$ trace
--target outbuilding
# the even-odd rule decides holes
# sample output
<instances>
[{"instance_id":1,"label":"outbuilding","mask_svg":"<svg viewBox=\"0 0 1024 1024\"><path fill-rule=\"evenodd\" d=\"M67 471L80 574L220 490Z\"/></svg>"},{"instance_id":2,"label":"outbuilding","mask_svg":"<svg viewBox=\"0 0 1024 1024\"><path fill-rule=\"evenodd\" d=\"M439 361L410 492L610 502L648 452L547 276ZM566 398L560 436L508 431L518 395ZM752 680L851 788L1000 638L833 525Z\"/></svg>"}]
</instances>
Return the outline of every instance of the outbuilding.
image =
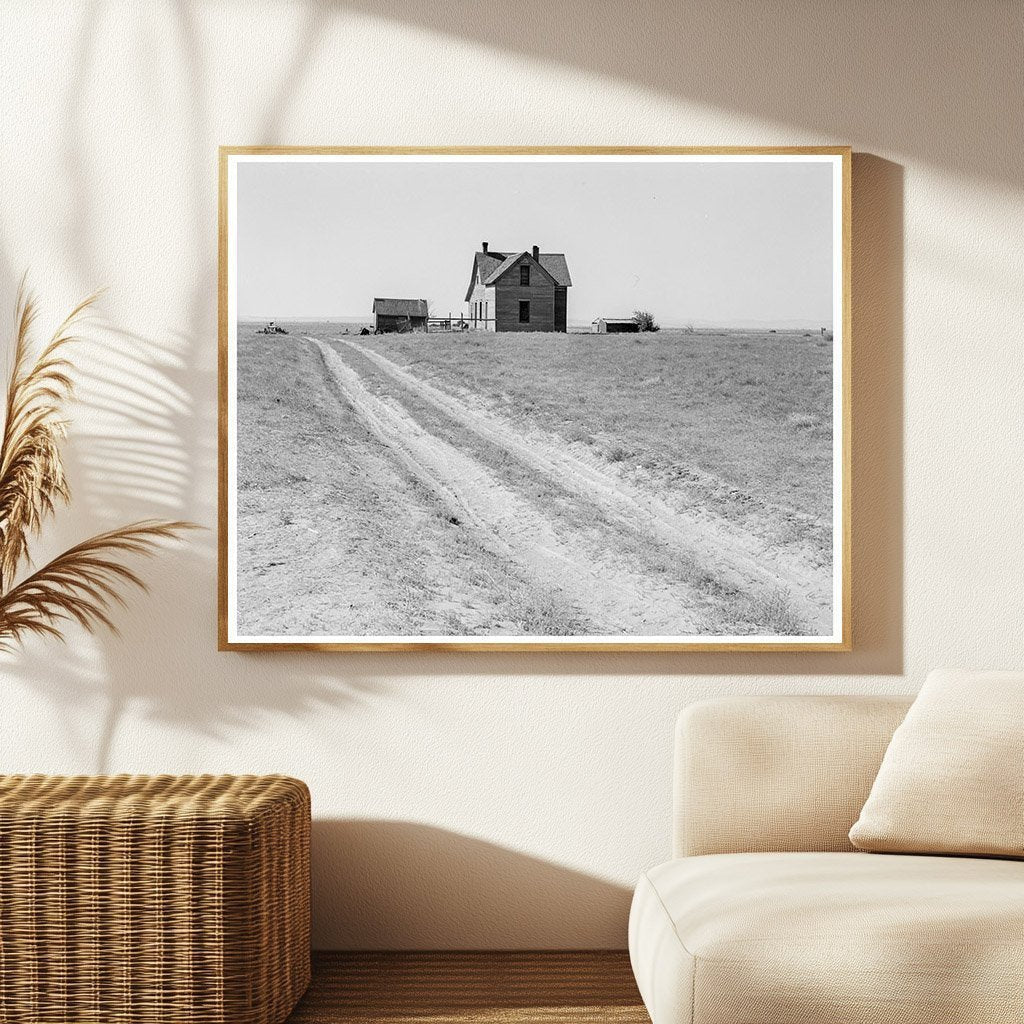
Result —
<instances>
[{"instance_id":1,"label":"outbuilding","mask_svg":"<svg viewBox=\"0 0 1024 1024\"><path fill-rule=\"evenodd\" d=\"M427 332L428 300L421 299L373 298L374 330L378 333L406 333L415 331Z\"/></svg>"},{"instance_id":2,"label":"outbuilding","mask_svg":"<svg viewBox=\"0 0 1024 1024\"><path fill-rule=\"evenodd\" d=\"M639 332L639 324L632 318L599 318L592 321L592 333L635 333Z\"/></svg>"}]
</instances>

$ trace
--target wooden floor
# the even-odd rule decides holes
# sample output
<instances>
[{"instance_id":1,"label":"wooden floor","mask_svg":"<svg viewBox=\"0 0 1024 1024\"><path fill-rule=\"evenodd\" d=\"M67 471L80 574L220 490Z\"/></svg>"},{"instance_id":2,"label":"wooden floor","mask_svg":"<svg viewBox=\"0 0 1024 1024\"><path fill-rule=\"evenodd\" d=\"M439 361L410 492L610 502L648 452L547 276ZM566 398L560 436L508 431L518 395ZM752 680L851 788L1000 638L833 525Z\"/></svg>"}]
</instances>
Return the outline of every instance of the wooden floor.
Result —
<instances>
[{"instance_id":1,"label":"wooden floor","mask_svg":"<svg viewBox=\"0 0 1024 1024\"><path fill-rule=\"evenodd\" d=\"M348 1022L391 1024L567 1024L650 1024L635 987L626 952L600 951L593 952L321 953L314 955L313 983L287 1024L344 1024Z\"/></svg>"}]
</instances>

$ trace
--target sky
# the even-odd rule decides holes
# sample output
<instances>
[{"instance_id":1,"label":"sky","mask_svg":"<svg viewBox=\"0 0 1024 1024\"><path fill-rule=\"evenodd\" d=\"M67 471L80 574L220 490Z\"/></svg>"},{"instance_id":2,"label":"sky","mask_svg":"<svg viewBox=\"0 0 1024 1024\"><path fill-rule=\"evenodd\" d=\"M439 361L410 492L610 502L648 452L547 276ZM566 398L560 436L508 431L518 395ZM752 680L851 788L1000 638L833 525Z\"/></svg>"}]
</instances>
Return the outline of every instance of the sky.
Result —
<instances>
[{"instance_id":1,"label":"sky","mask_svg":"<svg viewBox=\"0 0 1024 1024\"><path fill-rule=\"evenodd\" d=\"M538 244L542 252L565 252L573 284L568 293L568 320L583 324L598 316L629 316L637 309L649 309L664 326L721 325L831 326L832 322L832 167L829 163L579 161L434 162L420 158L402 162L277 161L237 163L238 317L267 319L369 317L374 297L427 298L435 315L462 313L475 252L486 239L494 251L519 252Z\"/></svg>"}]
</instances>

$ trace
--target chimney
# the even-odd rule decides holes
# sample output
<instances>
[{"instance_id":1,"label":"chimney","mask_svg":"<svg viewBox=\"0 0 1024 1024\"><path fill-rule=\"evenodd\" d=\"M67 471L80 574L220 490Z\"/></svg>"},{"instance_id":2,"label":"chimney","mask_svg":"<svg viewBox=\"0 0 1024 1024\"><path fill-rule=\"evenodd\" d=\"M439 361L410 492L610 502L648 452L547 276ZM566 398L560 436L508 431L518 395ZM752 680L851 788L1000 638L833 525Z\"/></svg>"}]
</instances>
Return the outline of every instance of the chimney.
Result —
<instances>
[{"instance_id":1,"label":"chimney","mask_svg":"<svg viewBox=\"0 0 1024 1024\"><path fill-rule=\"evenodd\" d=\"M539 258L540 253L539 246L535 245L532 248L532 257L536 262Z\"/></svg>"},{"instance_id":2,"label":"chimney","mask_svg":"<svg viewBox=\"0 0 1024 1024\"><path fill-rule=\"evenodd\" d=\"M482 250L485 255L488 251L488 241L484 241L480 244L482 244Z\"/></svg>"}]
</instances>

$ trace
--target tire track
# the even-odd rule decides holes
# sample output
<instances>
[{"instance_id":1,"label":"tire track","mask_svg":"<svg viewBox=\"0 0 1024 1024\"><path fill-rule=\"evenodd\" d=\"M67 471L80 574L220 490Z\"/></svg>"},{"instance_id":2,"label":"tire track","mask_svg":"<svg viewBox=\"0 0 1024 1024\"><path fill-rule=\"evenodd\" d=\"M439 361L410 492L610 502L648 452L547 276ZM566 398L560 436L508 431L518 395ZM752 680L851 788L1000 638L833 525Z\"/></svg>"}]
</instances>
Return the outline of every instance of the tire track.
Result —
<instances>
[{"instance_id":1,"label":"tire track","mask_svg":"<svg viewBox=\"0 0 1024 1024\"><path fill-rule=\"evenodd\" d=\"M334 338L333 342L350 347L397 383L466 428L505 451L537 473L592 502L609 517L633 532L652 536L705 568L708 574L739 593L778 589L789 591L794 606L812 631L831 631L832 580L830 574L786 562L763 550L763 541L728 522L703 511L680 512L667 503L565 450L565 443L542 437L536 431L527 437L502 421L472 408L459 399L426 382L370 348L348 339Z\"/></svg>"},{"instance_id":2,"label":"tire track","mask_svg":"<svg viewBox=\"0 0 1024 1024\"><path fill-rule=\"evenodd\" d=\"M560 532L532 505L497 480L483 465L422 428L398 402L386 402L368 390L359 375L332 346L308 336L306 340L320 352L326 374L372 434L393 453L405 469L433 493L445 510L477 533L491 550L526 570L543 587L557 592L594 619L595 635L698 635L705 627L699 611L706 603L698 594L683 592L678 585L664 585L594 552L582 536Z\"/></svg>"}]
</instances>

